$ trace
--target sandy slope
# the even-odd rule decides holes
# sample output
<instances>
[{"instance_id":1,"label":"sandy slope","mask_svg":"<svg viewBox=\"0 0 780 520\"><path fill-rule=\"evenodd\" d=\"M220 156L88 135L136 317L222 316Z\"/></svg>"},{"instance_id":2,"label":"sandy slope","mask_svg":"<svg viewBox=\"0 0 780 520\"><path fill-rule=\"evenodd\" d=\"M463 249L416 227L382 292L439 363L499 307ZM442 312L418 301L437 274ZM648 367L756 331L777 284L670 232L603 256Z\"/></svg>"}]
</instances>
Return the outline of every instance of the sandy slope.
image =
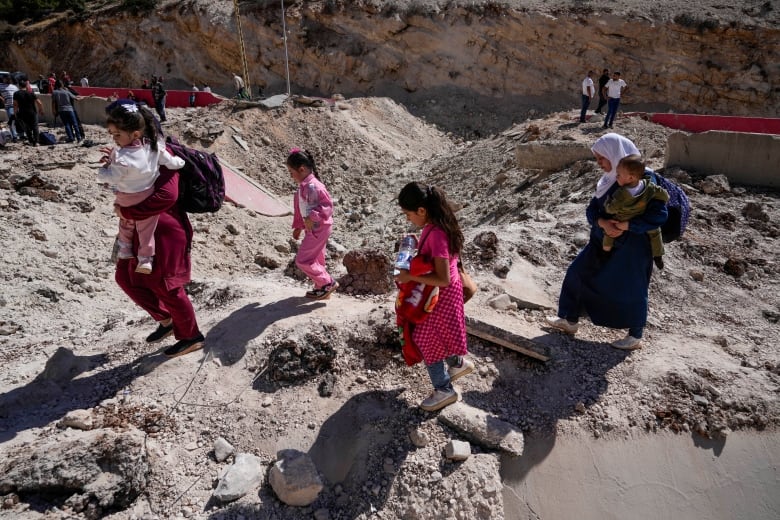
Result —
<instances>
[{"instance_id":1,"label":"sandy slope","mask_svg":"<svg viewBox=\"0 0 780 520\"><path fill-rule=\"evenodd\" d=\"M162 519L185 513L205 517L310 518L316 509L328 509L331 518L367 518L375 507L384 518L434 518L434 508L449 511L441 518L463 518L448 503L460 477L473 484L496 473L500 457L475 446L475 468L441 462L441 448L455 434L415 407L429 389L422 367L404 367L393 344L392 294L369 296L338 294L324 304L301 299L307 285L282 272L293 257L289 218L268 218L228 204L217 214L195 216L194 281L190 289L207 342L207 350L168 362L142 340L155 325L114 286L108 255L117 223L110 210L111 194L94 183L98 149L63 144L52 148L5 147L0 172L0 243L3 249L0 337L0 449L8 454L27 443L59 434L55 424L69 409L92 408L105 399L120 398L94 410L98 416L115 406L128 410L129 423L148 428L152 469L147 496L135 504L133 514L156 513ZM533 124L538 139L566 139L590 143L600 134L598 123L575 126L573 111L522 124L482 141L457 143L387 99L355 99L334 108L286 107L280 110L172 109L168 131L186 138L198 133L204 118L222 123L222 135L203 142L287 202L294 188L282 164L288 147L301 144L319 156L323 177L338 205L330 261L334 274L343 276L342 251L366 248L391 252L395 238L407 228L393 200L406 181L419 178L443 186L462 207L458 214L469 242L466 257L482 288L467 313L536 340L550 350L551 362L540 364L508 350L471 339L470 346L480 371L462 382L463 400L518 426L532 439L639 439L652 444L658 430L677 432L687 447L706 439L725 445L734 430L763 431L774 440L779 419L780 358L778 354L777 240L780 211L776 194L747 187L711 197L694 188L700 180L679 172L695 208L687 237L668 248L667 269L656 273L651 287L651 315L644 349L628 355L606 345L622 333L585 325L575 340L544 328L544 310L495 310L486 301L506 291L522 298L516 283L528 280L545 300L554 304L565 267L579 248L573 242L587 231L583 211L599 173L591 160L545 175L515 168L511 150ZM282 447L310 452L329 484L314 507L303 510L281 506L267 486L224 509L213 509L209 497L221 467L208 455L218 435L270 463ZM322 341L336 348L331 397L320 396L324 374L286 384L268 378L269 355L289 338L305 343ZM620 119L619 129L635 141L655 167L662 165L667 130L640 120ZM495 258L483 258L471 239L488 230L499 237ZM35 194L10 188L35 174L53 187ZM413 427L429 433L432 443L417 450L406 435ZM768 220L750 219L742 212L748 202L758 203ZM167 418L152 430L139 418L162 415ZM723 267L730 257L744 269L739 277ZM88 138L106 142L103 128L89 127ZM490 518L505 517L496 496ZM534 494L551 485L539 473ZM429 474L442 468L445 477L429 484ZM245 152L231 136L241 135L251 149ZM768 483L759 474L758 497ZM539 499L530 495L519 500L528 505ZM20 508L0 514L20 515Z\"/></svg>"}]
</instances>

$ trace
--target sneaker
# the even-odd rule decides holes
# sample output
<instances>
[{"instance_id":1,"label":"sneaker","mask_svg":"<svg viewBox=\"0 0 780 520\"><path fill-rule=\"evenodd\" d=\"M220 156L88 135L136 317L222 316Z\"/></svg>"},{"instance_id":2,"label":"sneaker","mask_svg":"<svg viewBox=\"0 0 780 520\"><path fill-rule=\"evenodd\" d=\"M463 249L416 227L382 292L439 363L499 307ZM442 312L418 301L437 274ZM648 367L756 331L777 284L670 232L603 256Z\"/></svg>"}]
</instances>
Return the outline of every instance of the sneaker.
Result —
<instances>
[{"instance_id":1,"label":"sneaker","mask_svg":"<svg viewBox=\"0 0 780 520\"><path fill-rule=\"evenodd\" d=\"M197 337L187 340L180 340L172 346L165 350L164 353L167 357L171 358L181 356L200 349L202 348L205 339L203 335L199 334Z\"/></svg>"},{"instance_id":2,"label":"sneaker","mask_svg":"<svg viewBox=\"0 0 780 520\"><path fill-rule=\"evenodd\" d=\"M117 241L118 247L117 259L126 259L133 258L134 256L132 248L132 244L121 241Z\"/></svg>"},{"instance_id":3,"label":"sneaker","mask_svg":"<svg viewBox=\"0 0 780 520\"><path fill-rule=\"evenodd\" d=\"M550 326L557 329L562 331L568 334L575 334L578 330L579 324L575 322L571 322L563 318L551 317L546 317L545 322Z\"/></svg>"},{"instance_id":4,"label":"sneaker","mask_svg":"<svg viewBox=\"0 0 780 520\"><path fill-rule=\"evenodd\" d=\"M458 398L457 392L454 389L449 391L441 390L434 390L429 397L424 400L420 403L420 408L426 411L436 411L456 402Z\"/></svg>"},{"instance_id":5,"label":"sneaker","mask_svg":"<svg viewBox=\"0 0 780 520\"><path fill-rule=\"evenodd\" d=\"M150 274L152 271L152 263L151 259L140 259L139 257L139 262L135 270L136 273L145 274Z\"/></svg>"},{"instance_id":6,"label":"sneaker","mask_svg":"<svg viewBox=\"0 0 780 520\"><path fill-rule=\"evenodd\" d=\"M641 339L637 338L627 335L627 336L619 340L612 342L611 346L617 349L624 350L636 350L641 348Z\"/></svg>"},{"instance_id":7,"label":"sneaker","mask_svg":"<svg viewBox=\"0 0 780 520\"><path fill-rule=\"evenodd\" d=\"M318 300L329 299L331 294L340 286L335 280L333 282L318 289L311 290L306 292L306 297L312 299Z\"/></svg>"},{"instance_id":8,"label":"sneaker","mask_svg":"<svg viewBox=\"0 0 780 520\"><path fill-rule=\"evenodd\" d=\"M157 329L151 334L146 338L146 342L151 343L155 343L160 341L171 335L173 332L173 326L172 321L168 325L164 325L161 323L159 323Z\"/></svg>"},{"instance_id":9,"label":"sneaker","mask_svg":"<svg viewBox=\"0 0 780 520\"><path fill-rule=\"evenodd\" d=\"M474 363L464 358L462 361L460 366L452 366L448 368L448 372L451 382L455 381L461 377L469 374L473 372L475 368Z\"/></svg>"}]
</instances>

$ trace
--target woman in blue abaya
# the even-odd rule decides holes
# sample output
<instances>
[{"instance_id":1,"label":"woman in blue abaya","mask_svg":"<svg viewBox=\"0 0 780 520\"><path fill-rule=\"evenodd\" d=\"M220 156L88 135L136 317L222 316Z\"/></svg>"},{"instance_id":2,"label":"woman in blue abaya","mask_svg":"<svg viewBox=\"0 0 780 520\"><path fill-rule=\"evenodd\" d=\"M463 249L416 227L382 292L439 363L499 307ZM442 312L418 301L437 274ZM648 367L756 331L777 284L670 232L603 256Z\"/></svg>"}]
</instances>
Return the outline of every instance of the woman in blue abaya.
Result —
<instances>
[{"instance_id":1,"label":"woman in blue abaya","mask_svg":"<svg viewBox=\"0 0 780 520\"><path fill-rule=\"evenodd\" d=\"M605 172L599 180L593 197L586 211L586 216L591 228L589 242L568 268L561 290L557 317L546 319L549 325L570 334L575 334L579 328L578 319L586 314L595 325L628 330L627 336L612 343L613 348L632 350L640 348L648 310L648 289L653 267L651 247L647 232L662 225L667 220L667 209L664 201L652 200L644 213L628 221L628 230L619 229L617 220L611 219L603 207L610 195L619 187L616 181L616 169L619 161L628 156L641 156L633 142L618 134L608 133L599 138L591 148L598 164ZM613 250L607 253L602 248L604 234L615 239ZM648 169L645 173L655 181L654 173Z\"/></svg>"}]
</instances>

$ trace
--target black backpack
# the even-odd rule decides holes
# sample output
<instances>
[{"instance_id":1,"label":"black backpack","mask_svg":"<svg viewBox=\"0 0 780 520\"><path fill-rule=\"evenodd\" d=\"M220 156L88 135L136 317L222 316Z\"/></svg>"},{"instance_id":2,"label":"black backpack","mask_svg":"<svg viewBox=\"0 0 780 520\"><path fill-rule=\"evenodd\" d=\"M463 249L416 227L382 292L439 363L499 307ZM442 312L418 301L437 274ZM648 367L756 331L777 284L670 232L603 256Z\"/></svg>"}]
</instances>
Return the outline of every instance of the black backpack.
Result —
<instances>
[{"instance_id":1,"label":"black backpack","mask_svg":"<svg viewBox=\"0 0 780 520\"><path fill-rule=\"evenodd\" d=\"M169 136L166 139L166 145L172 150L173 154L185 160L185 166L179 170L179 190L178 203L181 208L189 213L217 212L221 207L225 197L225 183L222 168L216 155L182 145L175 137Z\"/></svg>"}]
</instances>

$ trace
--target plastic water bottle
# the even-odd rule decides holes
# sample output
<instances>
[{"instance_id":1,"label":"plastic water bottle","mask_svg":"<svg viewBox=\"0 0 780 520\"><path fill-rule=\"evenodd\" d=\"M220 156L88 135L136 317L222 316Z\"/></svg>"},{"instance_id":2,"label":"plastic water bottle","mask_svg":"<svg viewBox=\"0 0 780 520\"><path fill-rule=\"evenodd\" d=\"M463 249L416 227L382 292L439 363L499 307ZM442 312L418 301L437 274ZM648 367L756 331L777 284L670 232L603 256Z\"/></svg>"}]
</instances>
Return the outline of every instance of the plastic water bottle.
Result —
<instances>
[{"instance_id":1,"label":"plastic water bottle","mask_svg":"<svg viewBox=\"0 0 780 520\"><path fill-rule=\"evenodd\" d=\"M417 238L413 235L405 235L401 241L394 265L396 271L402 269L409 270L412 257L414 256L417 245Z\"/></svg>"}]
</instances>

